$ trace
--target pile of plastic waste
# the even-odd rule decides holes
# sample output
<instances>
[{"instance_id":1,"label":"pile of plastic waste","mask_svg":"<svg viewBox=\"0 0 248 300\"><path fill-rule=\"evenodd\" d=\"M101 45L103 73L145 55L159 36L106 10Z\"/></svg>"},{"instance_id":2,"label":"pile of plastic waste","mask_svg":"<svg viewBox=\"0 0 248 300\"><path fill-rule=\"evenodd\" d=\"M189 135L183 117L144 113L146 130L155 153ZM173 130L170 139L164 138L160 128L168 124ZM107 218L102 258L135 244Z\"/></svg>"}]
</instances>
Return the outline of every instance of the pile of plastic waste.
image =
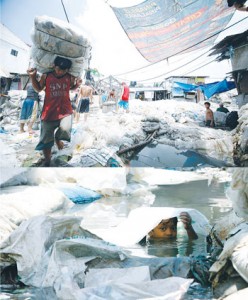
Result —
<instances>
[{"instance_id":1,"label":"pile of plastic waste","mask_svg":"<svg viewBox=\"0 0 248 300\"><path fill-rule=\"evenodd\" d=\"M78 77L82 74L83 70L88 66L88 61L91 56L91 47L89 41L83 36L79 30L72 25L57 19L45 16L40 16L35 18L34 32L32 35L32 39L34 44L32 48L32 58L35 66L39 72L43 73L51 71L53 67L53 63L56 56L60 56L72 60L72 65L70 72L73 76Z\"/></svg>"}]
</instances>

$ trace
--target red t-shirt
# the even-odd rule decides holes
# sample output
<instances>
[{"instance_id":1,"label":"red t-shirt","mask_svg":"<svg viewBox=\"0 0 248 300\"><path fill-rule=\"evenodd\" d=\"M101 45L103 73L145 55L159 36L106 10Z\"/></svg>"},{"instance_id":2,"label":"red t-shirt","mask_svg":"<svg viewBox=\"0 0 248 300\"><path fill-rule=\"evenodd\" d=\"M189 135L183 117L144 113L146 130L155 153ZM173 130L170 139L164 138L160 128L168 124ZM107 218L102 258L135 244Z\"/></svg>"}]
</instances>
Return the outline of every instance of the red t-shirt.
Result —
<instances>
[{"instance_id":1,"label":"red t-shirt","mask_svg":"<svg viewBox=\"0 0 248 300\"><path fill-rule=\"evenodd\" d=\"M129 87L126 85L124 85L124 89L122 97L123 102L124 101L128 101L129 99L129 92L130 94Z\"/></svg>"},{"instance_id":2,"label":"red t-shirt","mask_svg":"<svg viewBox=\"0 0 248 300\"><path fill-rule=\"evenodd\" d=\"M41 119L47 121L53 121L61 119L73 113L69 94L71 82L71 75L67 74L59 78L55 77L53 73L48 73L46 80L46 86L44 104L42 112Z\"/></svg>"}]
</instances>

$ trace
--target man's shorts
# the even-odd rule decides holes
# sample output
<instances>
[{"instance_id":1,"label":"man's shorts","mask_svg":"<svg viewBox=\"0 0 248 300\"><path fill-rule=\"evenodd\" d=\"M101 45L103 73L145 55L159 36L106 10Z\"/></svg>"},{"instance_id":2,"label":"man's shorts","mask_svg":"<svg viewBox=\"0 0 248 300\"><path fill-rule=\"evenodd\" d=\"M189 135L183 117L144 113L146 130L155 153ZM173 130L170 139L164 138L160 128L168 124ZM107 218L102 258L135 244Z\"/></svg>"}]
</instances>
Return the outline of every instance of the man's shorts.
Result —
<instances>
[{"instance_id":1,"label":"man's shorts","mask_svg":"<svg viewBox=\"0 0 248 300\"><path fill-rule=\"evenodd\" d=\"M130 109L129 108L129 102L127 101L120 100L118 103L119 107L121 107L125 109L126 110Z\"/></svg>"},{"instance_id":2,"label":"man's shorts","mask_svg":"<svg viewBox=\"0 0 248 300\"><path fill-rule=\"evenodd\" d=\"M84 98L80 99L76 112L77 111L79 113L87 113L89 112L89 108L90 100L89 98Z\"/></svg>"},{"instance_id":3,"label":"man's shorts","mask_svg":"<svg viewBox=\"0 0 248 300\"><path fill-rule=\"evenodd\" d=\"M212 120L207 120L206 122L206 126L209 127L211 127L211 121ZM213 126L212 127L215 127L215 123L213 121Z\"/></svg>"},{"instance_id":4,"label":"man's shorts","mask_svg":"<svg viewBox=\"0 0 248 300\"><path fill-rule=\"evenodd\" d=\"M28 121L29 120L30 120L32 114L34 103L35 101L32 99L26 98L23 103L22 109L21 110L20 123L24 123Z\"/></svg>"},{"instance_id":5,"label":"man's shorts","mask_svg":"<svg viewBox=\"0 0 248 300\"><path fill-rule=\"evenodd\" d=\"M69 142L71 137L72 119L72 115L69 115L59 120L51 121L41 121L41 125L40 140L38 144L35 149L36 150L40 150L52 148L54 144L55 139L58 140L64 140ZM55 136L54 134L55 131Z\"/></svg>"}]
</instances>

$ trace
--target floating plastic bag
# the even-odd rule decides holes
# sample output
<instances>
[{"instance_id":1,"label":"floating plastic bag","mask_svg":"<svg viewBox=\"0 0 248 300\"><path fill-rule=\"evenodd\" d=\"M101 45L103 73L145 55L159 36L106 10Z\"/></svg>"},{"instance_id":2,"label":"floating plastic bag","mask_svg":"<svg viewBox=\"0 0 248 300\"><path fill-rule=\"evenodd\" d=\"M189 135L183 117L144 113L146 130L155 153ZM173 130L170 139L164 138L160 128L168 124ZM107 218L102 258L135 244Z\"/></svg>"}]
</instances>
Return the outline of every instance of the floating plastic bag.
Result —
<instances>
[{"instance_id":1,"label":"floating plastic bag","mask_svg":"<svg viewBox=\"0 0 248 300\"><path fill-rule=\"evenodd\" d=\"M140 266L142 267L124 268L115 268L95 269L91 269L86 273L85 282L85 287L95 287L107 284L114 281L116 282L123 283L136 283L146 281L150 281L150 274L149 267L147 266Z\"/></svg>"},{"instance_id":2,"label":"floating plastic bag","mask_svg":"<svg viewBox=\"0 0 248 300\"><path fill-rule=\"evenodd\" d=\"M178 277L170 277L170 278L158 280L149 281L138 283L124 283L112 282L108 285L103 285L91 288L87 288L81 289L73 294L77 297L72 299L89 300L93 300L97 299L102 300L106 299L111 300L124 300L153 299L173 300L178 299L183 299L183 296L187 291L189 287L193 280L191 279L186 279Z\"/></svg>"},{"instance_id":3,"label":"floating plastic bag","mask_svg":"<svg viewBox=\"0 0 248 300\"><path fill-rule=\"evenodd\" d=\"M92 190L84 188L80 186L73 184L61 184L56 187L61 191L73 202L77 204L81 204L90 203L101 198L103 196L98 193Z\"/></svg>"}]
</instances>

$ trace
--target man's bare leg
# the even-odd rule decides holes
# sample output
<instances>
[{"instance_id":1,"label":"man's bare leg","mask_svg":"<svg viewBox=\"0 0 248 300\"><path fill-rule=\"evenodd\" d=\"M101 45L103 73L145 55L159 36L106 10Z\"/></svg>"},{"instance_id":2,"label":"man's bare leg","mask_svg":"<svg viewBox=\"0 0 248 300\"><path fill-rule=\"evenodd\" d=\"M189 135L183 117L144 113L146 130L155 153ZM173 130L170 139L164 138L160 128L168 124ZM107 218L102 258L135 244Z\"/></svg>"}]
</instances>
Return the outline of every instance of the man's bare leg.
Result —
<instances>
[{"instance_id":1,"label":"man's bare leg","mask_svg":"<svg viewBox=\"0 0 248 300\"><path fill-rule=\"evenodd\" d=\"M24 127L25 123L20 123L20 133L24 133L25 132Z\"/></svg>"},{"instance_id":2,"label":"man's bare leg","mask_svg":"<svg viewBox=\"0 0 248 300\"><path fill-rule=\"evenodd\" d=\"M76 123L78 123L80 118L80 113L78 112L76 112L76 116L75 120L76 118Z\"/></svg>"},{"instance_id":3,"label":"man's bare leg","mask_svg":"<svg viewBox=\"0 0 248 300\"><path fill-rule=\"evenodd\" d=\"M51 162L51 148L46 148L48 149L43 149L43 153L45 158L44 165L45 167L49 167Z\"/></svg>"},{"instance_id":4,"label":"man's bare leg","mask_svg":"<svg viewBox=\"0 0 248 300\"><path fill-rule=\"evenodd\" d=\"M34 132L32 128L34 123L33 122L29 122L28 125L28 130L29 134L35 133Z\"/></svg>"},{"instance_id":5,"label":"man's bare leg","mask_svg":"<svg viewBox=\"0 0 248 300\"><path fill-rule=\"evenodd\" d=\"M57 138L55 141L57 146L59 150L62 150L64 148L64 144L61 140L57 140Z\"/></svg>"}]
</instances>

